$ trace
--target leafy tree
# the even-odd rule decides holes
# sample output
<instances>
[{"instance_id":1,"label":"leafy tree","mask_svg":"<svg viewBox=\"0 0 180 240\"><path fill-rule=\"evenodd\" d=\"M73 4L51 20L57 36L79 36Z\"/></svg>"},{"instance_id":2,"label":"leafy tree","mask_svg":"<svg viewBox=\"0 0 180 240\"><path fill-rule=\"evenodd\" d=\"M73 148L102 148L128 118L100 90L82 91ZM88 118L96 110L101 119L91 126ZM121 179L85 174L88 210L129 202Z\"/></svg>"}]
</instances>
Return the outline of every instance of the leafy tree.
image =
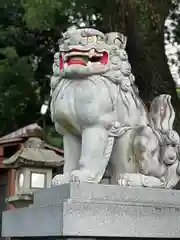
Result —
<instances>
[{"instance_id":1,"label":"leafy tree","mask_svg":"<svg viewBox=\"0 0 180 240\"><path fill-rule=\"evenodd\" d=\"M156 96L162 93L172 94L173 102L179 120L179 101L176 94L175 87L176 87L169 69L164 48L164 31L169 34L164 25L166 19L169 15L176 22L180 21L179 14L173 14L173 10L177 8L178 1L168 0L157 1L147 0L70 0L1 0L0 17L0 88L3 93L0 97L1 111L1 121L4 128L1 129L0 134L5 133L33 121L39 118L39 107L49 95L49 80L48 75L51 74L51 66L54 52L57 50L57 41L63 31L73 24L91 26L96 27L104 32L113 31L119 31L127 35L128 39L127 49L133 72L136 77L136 82L139 88L141 97L147 105ZM180 41L180 30L176 26L173 31L177 42ZM48 132L48 139L55 135L52 132L51 125L48 119L48 124L51 128ZM180 128L180 124L178 124L178 129Z\"/></svg>"},{"instance_id":2,"label":"leafy tree","mask_svg":"<svg viewBox=\"0 0 180 240\"><path fill-rule=\"evenodd\" d=\"M74 21L74 23L78 24L84 21L87 26L96 25L97 28L106 32L111 31L120 31L127 35L128 39L127 49L132 68L136 78L136 82L139 88L141 97L147 105L156 96L163 93L172 94L174 106L178 115L180 111L178 110L179 106L179 101L176 94L175 87L176 87L168 66L164 48L164 23L170 12L177 7L178 1L165 0L161 1L143 0L114 0L110 1L106 0L85 0L68 1L58 0L52 0L45 3L39 0L24 0L26 3L25 7L26 11L26 21L29 26L33 27L27 16L30 8L34 12L41 11L39 22L44 29L51 28L55 28L57 20L57 16L71 14L70 20ZM93 16L97 16L95 20L93 20ZM37 23L33 26L37 26Z\"/></svg>"},{"instance_id":3,"label":"leafy tree","mask_svg":"<svg viewBox=\"0 0 180 240\"><path fill-rule=\"evenodd\" d=\"M1 124L0 135L3 135L35 121L40 118L40 106L49 93L49 80L47 76L51 71L51 61L53 56L53 52L55 48L55 43L59 37L55 36L56 32L51 30L31 29L28 28L25 21L24 8L22 4L19 0L8 0L0 3L0 73L0 88L1 92L0 99L0 120Z\"/></svg>"},{"instance_id":4,"label":"leafy tree","mask_svg":"<svg viewBox=\"0 0 180 240\"><path fill-rule=\"evenodd\" d=\"M2 135L10 132L11 131L15 130L23 125L30 123L30 119L29 117L32 113L32 121L34 121L37 117L38 101L34 86L33 85L34 78L33 74L32 67L29 61L28 56L19 56L18 51L16 44L21 27L23 24L21 17L23 10L20 4L16 1L11 1L9 0L5 2L1 1L0 16L0 82L0 89L1 93L0 98L0 121L1 125L0 134Z\"/></svg>"}]
</instances>

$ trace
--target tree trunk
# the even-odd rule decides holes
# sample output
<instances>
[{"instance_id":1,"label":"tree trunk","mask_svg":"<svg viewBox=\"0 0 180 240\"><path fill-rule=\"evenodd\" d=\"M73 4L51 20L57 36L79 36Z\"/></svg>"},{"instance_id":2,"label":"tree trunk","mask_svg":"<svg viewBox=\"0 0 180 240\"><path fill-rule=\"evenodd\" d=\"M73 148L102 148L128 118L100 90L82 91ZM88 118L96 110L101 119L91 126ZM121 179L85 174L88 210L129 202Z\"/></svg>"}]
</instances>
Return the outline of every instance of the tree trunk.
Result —
<instances>
[{"instance_id":1,"label":"tree trunk","mask_svg":"<svg viewBox=\"0 0 180 240\"><path fill-rule=\"evenodd\" d=\"M170 94L172 97L172 102L176 112L176 123L179 118L180 103L178 100L174 82L167 63L164 46L164 24L165 20L168 15L171 5L171 0L113 0L106 3L106 8L104 8L103 21L104 29L111 31L119 31L123 33L128 37L127 50L130 62L132 66L132 70L136 78L136 83L139 89L141 98L147 106L154 98L160 94ZM180 130L180 124L176 125ZM109 9L111 9L111 14L109 10Z\"/></svg>"}]
</instances>

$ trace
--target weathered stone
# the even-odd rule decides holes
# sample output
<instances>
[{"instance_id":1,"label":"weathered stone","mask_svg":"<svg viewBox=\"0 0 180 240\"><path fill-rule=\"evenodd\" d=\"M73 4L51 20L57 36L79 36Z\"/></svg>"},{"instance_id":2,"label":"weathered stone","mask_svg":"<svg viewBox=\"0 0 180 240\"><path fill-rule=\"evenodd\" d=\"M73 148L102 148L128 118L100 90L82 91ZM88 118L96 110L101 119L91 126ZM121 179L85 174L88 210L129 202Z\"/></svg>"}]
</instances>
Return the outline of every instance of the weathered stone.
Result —
<instances>
[{"instance_id":1,"label":"weathered stone","mask_svg":"<svg viewBox=\"0 0 180 240\"><path fill-rule=\"evenodd\" d=\"M179 238L180 234L179 230L180 220L179 216L180 212L180 192L175 190L170 190L143 188L129 188L111 185L107 186L103 185L85 184L68 184L55 187L51 189L47 189L35 194L35 204L28 208L18 209L13 210L3 213L3 225L2 232L5 237L46 237L50 236L81 237L134 237L171 238Z\"/></svg>"},{"instance_id":2,"label":"weathered stone","mask_svg":"<svg viewBox=\"0 0 180 240\"><path fill-rule=\"evenodd\" d=\"M160 204L165 206L169 205L176 206L180 206L180 192L177 190L169 190L145 188L141 188L121 187L117 185L109 185L97 184L83 183L79 184L75 183L69 183L71 184L66 184L58 186L53 186L55 187L49 189L41 190L35 193L34 198L34 206L43 205L59 204L68 199L75 201L87 201L104 202L102 201L110 202L119 203L117 202L132 203L132 204L137 203L155 205Z\"/></svg>"}]
</instances>

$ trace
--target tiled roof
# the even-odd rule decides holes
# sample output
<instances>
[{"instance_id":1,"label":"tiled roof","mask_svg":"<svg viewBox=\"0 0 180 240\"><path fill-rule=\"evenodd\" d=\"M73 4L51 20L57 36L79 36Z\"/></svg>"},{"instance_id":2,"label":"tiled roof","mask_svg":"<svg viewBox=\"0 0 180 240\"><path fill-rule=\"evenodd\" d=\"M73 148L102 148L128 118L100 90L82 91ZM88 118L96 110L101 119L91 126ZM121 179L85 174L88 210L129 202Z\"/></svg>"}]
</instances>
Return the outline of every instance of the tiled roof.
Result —
<instances>
[{"instance_id":1,"label":"tiled roof","mask_svg":"<svg viewBox=\"0 0 180 240\"><path fill-rule=\"evenodd\" d=\"M32 123L34 124L31 124L11 133L0 138L0 145L8 143L19 142L23 141L24 138L37 137L41 138L42 136L42 128L38 125L36 123ZM46 143L44 143L45 147L48 149L54 150L55 151L62 155L64 154L64 153L63 149L58 148Z\"/></svg>"},{"instance_id":2,"label":"tiled roof","mask_svg":"<svg viewBox=\"0 0 180 240\"><path fill-rule=\"evenodd\" d=\"M21 139L21 138L30 137L41 137L42 135L42 128L38 125L36 123L32 123L34 124L31 124L25 127L18 129L18 130L11 133L0 138L0 144L7 141L14 141L12 140L17 139L17 141Z\"/></svg>"},{"instance_id":3,"label":"tiled roof","mask_svg":"<svg viewBox=\"0 0 180 240\"><path fill-rule=\"evenodd\" d=\"M26 161L26 165L28 163L30 164L34 162L40 163L44 165L45 166L60 166L63 164L64 160L62 157L62 156L57 155L53 150L49 150L40 148L31 148L27 147L29 148L24 148L15 153L13 156L3 161L3 164L8 165L15 164L15 162L22 159Z\"/></svg>"}]
</instances>

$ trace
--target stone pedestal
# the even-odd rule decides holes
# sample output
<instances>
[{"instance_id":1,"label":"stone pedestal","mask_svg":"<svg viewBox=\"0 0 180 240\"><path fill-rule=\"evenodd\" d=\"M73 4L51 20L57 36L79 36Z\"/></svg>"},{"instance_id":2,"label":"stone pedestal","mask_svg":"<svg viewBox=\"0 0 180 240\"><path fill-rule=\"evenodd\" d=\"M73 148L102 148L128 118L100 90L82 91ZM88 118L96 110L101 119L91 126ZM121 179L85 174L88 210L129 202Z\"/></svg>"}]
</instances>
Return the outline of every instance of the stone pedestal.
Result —
<instances>
[{"instance_id":1,"label":"stone pedestal","mask_svg":"<svg viewBox=\"0 0 180 240\"><path fill-rule=\"evenodd\" d=\"M26 238L33 237L36 239L40 238L45 239L60 239L61 237L72 238L101 238L109 237L113 238L118 237L124 238L125 237L130 238L134 237L149 238L180 238L180 191L174 190L153 189L143 188L132 188L109 185L81 184L71 183L36 192L34 196L34 204L26 208L10 210L3 213L2 232L3 236L17 238L21 237Z\"/></svg>"}]
</instances>

